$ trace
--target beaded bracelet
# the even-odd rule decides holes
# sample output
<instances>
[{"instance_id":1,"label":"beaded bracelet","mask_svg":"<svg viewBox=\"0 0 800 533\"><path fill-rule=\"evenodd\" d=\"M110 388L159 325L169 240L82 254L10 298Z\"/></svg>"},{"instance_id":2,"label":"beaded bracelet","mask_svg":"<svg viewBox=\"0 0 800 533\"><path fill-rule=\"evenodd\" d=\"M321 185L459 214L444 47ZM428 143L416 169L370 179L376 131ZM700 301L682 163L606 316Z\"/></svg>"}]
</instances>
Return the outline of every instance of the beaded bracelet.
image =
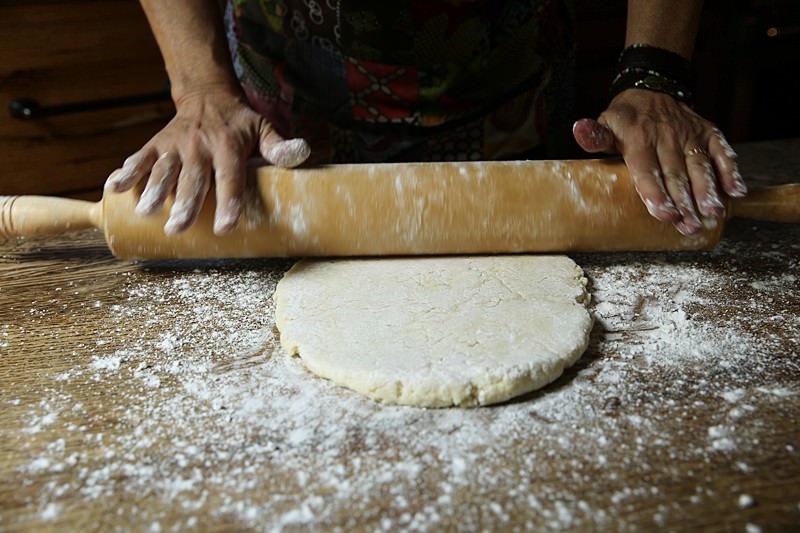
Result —
<instances>
[{"instance_id":1,"label":"beaded bracelet","mask_svg":"<svg viewBox=\"0 0 800 533\"><path fill-rule=\"evenodd\" d=\"M667 94L688 105L692 105L694 77L690 62L678 54L668 50L644 44L638 43L625 48L621 53L618 60L618 72L611 84L610 91L611 99L615 96L626 89L637 88L659 92Z\"/></svg>"}]
</instances>

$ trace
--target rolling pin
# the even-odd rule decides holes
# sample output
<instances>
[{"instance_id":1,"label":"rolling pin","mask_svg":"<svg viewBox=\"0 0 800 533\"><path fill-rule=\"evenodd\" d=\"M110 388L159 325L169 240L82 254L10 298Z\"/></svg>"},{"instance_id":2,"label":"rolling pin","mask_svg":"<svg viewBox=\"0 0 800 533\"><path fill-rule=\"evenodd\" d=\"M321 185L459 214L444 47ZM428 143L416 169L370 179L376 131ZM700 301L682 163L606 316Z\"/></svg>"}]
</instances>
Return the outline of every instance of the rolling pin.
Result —
<instances>
[{"instance_id":1,"label":"rolling pin","mask_svg":"<svg viewBox=\"0 0 800 533\"><path fill-rule=\"evenodd\" d=\"M698 235L682 236L672 226L652 218L637 195L624 163L616 160L580 160L572 161L525 161L333 165L307 169L257 168L250 177L243 215L236 230L225 236L213 235L214 194L210 195L196 224L178 236L166 236L163 231L172 200L159 213L148 217L134 214L138 192L108 193L97 203L51 197L31 196L0 197L0 236L26 236L54 234L93 227L102 229L112 253L121 258L215 258L512 253L525 252L692 250L712 248L721 238L724 222L709 224ZM756 191L745 198L727 200L726 219L736 216L773 221L796 222L800 219L800 185L795 184Z\"/></svg>"}]
</instances>

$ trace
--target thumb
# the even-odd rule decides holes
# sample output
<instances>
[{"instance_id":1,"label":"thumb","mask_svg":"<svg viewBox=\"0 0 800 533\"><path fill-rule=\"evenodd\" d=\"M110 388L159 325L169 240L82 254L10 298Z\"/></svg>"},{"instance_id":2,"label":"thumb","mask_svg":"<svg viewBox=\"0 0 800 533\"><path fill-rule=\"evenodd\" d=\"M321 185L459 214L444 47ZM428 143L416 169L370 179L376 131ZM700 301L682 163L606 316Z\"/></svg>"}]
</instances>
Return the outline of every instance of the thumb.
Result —
<instances>
[{"instance_id":1,"label":"thumb","mask_svg":"<svg viewBox=\"0 0 800 533\"><path fill-rule=\"evenodd\" d=\"M259 133L259 150L264 158L270 163L276 166L287 168L295 167L303 163L310 156L310 147L304 139L298 138L285 140L268 124L264 123L260 128Z\"/></svg>"},{"instance_id":2,"label":"thumb","mask_svg":"<svg viewBox=\"0 0 800 533\"><path fill-rule=\"evenodd\" d=\"M573 136L580 147L585 151L590 153L605 152L616 152L614 133L607 127L592 119L584 118L575 122L573 126Z\"/></svg>"}]
</instances>

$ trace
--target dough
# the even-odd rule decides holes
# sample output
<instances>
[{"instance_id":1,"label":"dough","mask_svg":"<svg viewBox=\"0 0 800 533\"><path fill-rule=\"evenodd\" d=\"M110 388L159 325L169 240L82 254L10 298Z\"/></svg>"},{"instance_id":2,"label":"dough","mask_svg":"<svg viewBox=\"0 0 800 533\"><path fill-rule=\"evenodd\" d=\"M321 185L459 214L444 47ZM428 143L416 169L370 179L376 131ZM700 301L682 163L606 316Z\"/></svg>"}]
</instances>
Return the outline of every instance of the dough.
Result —
<instances>
[{"instance_id":1,"label":"dough","mask_svg":"<svg viewBox=\"0 0 800 533\"><path fill-rule=\"evenodd\" d=\"M276 288L276 319L282 345L290 355L300 355L308 369L318 375L380 401L425 407L470 406L500 402L550 383L579 358L587 346L592 319L586 308L589 299L582 270L566 256L502 256L309 260L300 261L287 272Z\"/></svg>"}]
</instances>

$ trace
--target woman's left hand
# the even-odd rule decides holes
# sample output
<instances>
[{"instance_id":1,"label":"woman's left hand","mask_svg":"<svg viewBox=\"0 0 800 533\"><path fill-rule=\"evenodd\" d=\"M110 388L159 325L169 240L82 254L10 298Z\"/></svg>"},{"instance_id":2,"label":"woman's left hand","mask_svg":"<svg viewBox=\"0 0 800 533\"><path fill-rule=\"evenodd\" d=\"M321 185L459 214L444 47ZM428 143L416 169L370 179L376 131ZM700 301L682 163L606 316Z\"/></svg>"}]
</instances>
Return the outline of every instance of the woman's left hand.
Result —
<instances>
[{"instance_id":1,"label":"woman's left hand","mask_svg":"<svg viewBox=\"0 0 800 533\"><path fill-rule=\"evenodd\" d=\"M701 218L719 218L725 212L721 194L739 198L747 193L747 188L738 170L736 154L717 127L685 105L667 94L640 89L628 89L618 94L597 120L581 119L574 124L573 133L578 144L589 153L618 153L624 158L637 191L648 210L656 219L674 224L677 230L686 235L694 234L703 228Z\"/></svg>"}]
</instances>

